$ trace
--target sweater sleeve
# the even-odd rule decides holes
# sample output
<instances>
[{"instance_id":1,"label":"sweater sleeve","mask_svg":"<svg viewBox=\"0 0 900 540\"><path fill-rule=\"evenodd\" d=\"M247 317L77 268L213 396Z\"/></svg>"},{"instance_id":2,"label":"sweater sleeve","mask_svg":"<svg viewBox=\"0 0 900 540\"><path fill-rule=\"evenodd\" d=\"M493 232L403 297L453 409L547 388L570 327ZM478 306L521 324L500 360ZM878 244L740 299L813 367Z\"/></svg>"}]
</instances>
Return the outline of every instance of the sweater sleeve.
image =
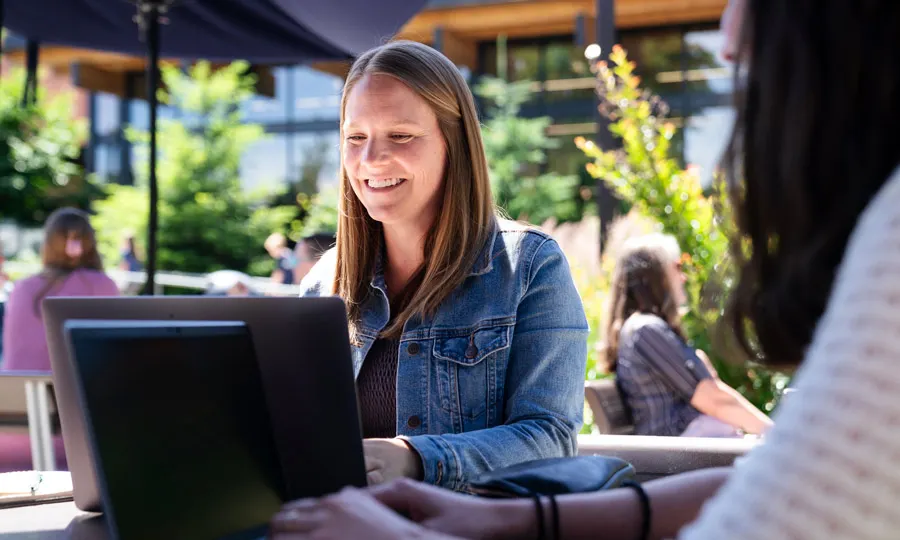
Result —
<instances>
[{"instance_id":1,"label":"sweater sleeve","mask_svg":"<svg viewBox=\"0 0 900 540\"><path fill-rule=\"evenodd\" d=\"M750 453L717 495L706 504L697 521L682 531L680 540L705 540L727 538L737 540L788 538L793 540L834 539L870 540L896 538L900 527L900 467L900 325L900 203L900 176L896 175L884 187L860 219L851 238L826 311L817 328L805 360L795 379L797 392L787 399L774 418L775 424L763 444Z\"/></svg>"}]
</instances>

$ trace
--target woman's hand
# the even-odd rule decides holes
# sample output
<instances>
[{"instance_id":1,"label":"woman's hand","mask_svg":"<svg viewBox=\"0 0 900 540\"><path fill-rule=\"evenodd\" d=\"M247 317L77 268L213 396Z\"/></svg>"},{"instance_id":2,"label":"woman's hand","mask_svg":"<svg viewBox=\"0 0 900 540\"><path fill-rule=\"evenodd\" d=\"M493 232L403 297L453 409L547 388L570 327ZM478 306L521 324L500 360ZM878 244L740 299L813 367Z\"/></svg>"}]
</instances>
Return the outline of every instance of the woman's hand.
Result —
<instances>
[{"instance_id":1,"label":"woman's hand","mask_svg":"<svg viewBox=\"0 0 900 540\"><path fill-rule=\"evenodd\" d=\"M305 499L286 504L281 511L273 518L270 528L270 538L275 540L326 539L347 539L364 538L369 540L418 539L436 540L449 538L439 533L430 531L404 518L377 501L370 493L353 488L348 488L336 494L319 499Z\"/></svg>"},{"instance_id":2,"label":"woman's hand","mask_svg":"<svg viewBox=\"0 0 900 540\"><path fill-rule=\"evenodd\" d=\"M363 444L368 482L370 486L400 478L422 479L423 474L421 459L417 452L401 439L364 439Z\"/></svg>"},{"instance_id":3,"label":"woman's hand","mask_svg":"<svg viewBox=\"0 0 900 540\"><path fill-rule=\"evenodd\" d=\"M308 499L288 503L272 521L271 534L275 540L364 538L374 540L401 538L410 538L428 540L448 540L453 538L492 539L518 538L536 534L536 522L533 504L528 500L506 501L482 499L449 491L406 479L402 479L365 490L348 488L337 494L319 499Z\"/></svg>"},{"instance_id":4,"label":"woman's hand","mask_svg":"<svg viewBox=\"0 0 900 540\"><path fill-rule=\"evenodd\" d=\"M508 500L486 499L465 495L406 479L402 479L369 489L370 495L385 505L429 530L456 537L476 539L499 539L527 537L537 532L536 514L531 500Z\"/></svg>"}]
</instances>

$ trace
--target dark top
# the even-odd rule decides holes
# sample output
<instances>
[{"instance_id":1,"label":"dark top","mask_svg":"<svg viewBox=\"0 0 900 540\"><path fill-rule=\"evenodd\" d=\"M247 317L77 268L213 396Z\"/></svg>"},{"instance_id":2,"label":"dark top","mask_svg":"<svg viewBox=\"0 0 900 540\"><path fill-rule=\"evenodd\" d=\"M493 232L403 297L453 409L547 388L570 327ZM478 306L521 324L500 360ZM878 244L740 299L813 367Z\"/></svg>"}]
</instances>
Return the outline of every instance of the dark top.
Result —
<instances>
[{"instance_id":1,"label":"dark top","mask_svg":"<svg viewBox=\"0 0 900 540\"><path fill-rule=\"evenodd\" d=\"M382 338L376 340L366 356L357 379L357 390L364 438L392 438L397 435L396 418L396 383L399 352L399 339L388 339Z\"/></svg>"},{"instance_id":2,"label":"dark top","mask_svg":"<svg viewBox=\"0 0 900 540\"><path fill-rule=\"evenodd\" d=\"M701 381L712 377L705 364L696 354L662 318L649 314L634 314L626 321L620 333L616 373L617 380L625 401L632 413L636 435L680 436L690 423L702 413L690 405L695 389Z\"/></svg>"},{"instance_id":3,"label":"dark top","mask_svg":"<svg viewBox=\"0 0 900 540\"><path fill-rule=\"evenodd\" d=\"M295 261L293 260L292 256L286 253L280 256L276 261L276 268L281 271L282 284L289 285L293 284L294 278L293 269L295 265Z\"/></svg>"},{"instance_id":4,"label":"dark top","mask_svg":"<svg viewBox=\"0 0 900 540\"><path fill-rule=\"evenodd\" d=\"M133 272L138 272L142 270L142 265L136 255L134 251L128 250L124 250L121 254L122 260L127 266L127 270Z\"/></svg>"}]
</instances>

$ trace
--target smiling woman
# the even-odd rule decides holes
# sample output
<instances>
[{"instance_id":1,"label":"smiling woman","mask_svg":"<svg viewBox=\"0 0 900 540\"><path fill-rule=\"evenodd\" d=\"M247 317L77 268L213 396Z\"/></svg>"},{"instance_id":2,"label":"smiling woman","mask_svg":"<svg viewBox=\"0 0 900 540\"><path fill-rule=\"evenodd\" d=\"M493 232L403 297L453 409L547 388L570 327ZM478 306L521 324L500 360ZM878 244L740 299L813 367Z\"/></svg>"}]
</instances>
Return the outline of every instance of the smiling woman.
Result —
<instances>
[{"instance_id":1,"label":"smiling woman","mask_svg":"<svg viewBox=\"0 0 900 540\"><path fill-rule=\"evenodd\" d=\"M485 471L539 458L574 455L577 431L582 421L587 325L583 308L559 245L544 233L496 217L478 120L471 92L454 64L434 49L418 43L399 41L371 50L357 59L346 80L341 111L341 205L336 248L327 253L302 283L306 295L337 294L346 301L370 483L408 476L453 489L463 489L472 477Z\"/></svg>"}]
</instances>

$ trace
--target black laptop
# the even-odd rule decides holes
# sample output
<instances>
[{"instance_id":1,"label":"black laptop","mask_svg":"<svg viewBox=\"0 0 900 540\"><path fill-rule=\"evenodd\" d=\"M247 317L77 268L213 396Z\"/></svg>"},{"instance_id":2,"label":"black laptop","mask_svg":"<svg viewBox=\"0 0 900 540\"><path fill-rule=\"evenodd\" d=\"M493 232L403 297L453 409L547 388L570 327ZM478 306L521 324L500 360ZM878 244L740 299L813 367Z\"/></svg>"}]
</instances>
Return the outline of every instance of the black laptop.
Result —
<instances>
[{"instance_id":1,"label":"black laptop","mask_svg":"<svg viewBox=\"0 0 900 540\"><path fill-rule=\"evenodd\" d=\"M244 322L210 321L119 321L71 320L65 325L91 456L94 463L110 538L121 540L236 540L264 538L268 522L286 500L283 475L272 431L268 406L250 332Z\"/></svg>"}]
</instances>

